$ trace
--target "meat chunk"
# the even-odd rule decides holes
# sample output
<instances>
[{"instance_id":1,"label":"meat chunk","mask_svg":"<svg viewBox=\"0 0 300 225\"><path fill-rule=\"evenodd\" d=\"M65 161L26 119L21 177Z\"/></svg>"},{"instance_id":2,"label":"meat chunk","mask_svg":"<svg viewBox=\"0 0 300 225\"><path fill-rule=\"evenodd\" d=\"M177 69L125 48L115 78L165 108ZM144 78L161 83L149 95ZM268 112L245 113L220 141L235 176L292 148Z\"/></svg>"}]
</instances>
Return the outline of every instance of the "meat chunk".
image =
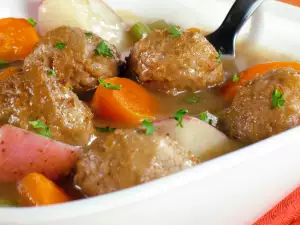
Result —
<instances>
[{"instance_id":1,"label":"meat chunk","mask_svg":"<svg viewBox=\"0 0 300 225\"><path fill-rule=\"evenodd\" d=\"M61 83L73 89L74 92L81 93L96 88L98 85L98 79L103 78L112 77L117 75L118 59L117 53L115 47L106 42L113 54L113 57L97 55L96 49L102 41L102 39L95 35L86 35L86 32L78 28L72 28L64 26L55 29L47 33L41 40L35 51L26 58L24 65L25 65L25 69L33 65L44 65L50 69L53 69L56 73L57 80ZM60 43L66 44L60 48L55 47Z\"/></svg>"},{"instance_id":2,"label":"meat chunk","mask_svg":"<svg viewBox=\"0 0 300 225\"><path fill-rule=\"evenodd\" d=\"M0 125L8 123L27 130L36 131L30 123L32 121L41 120L49 127L53 139L73 145L84 145L88 143L93 132L93 127L92 120L93 116L89 108L83 104L73 92L57 83L55 77L51 76L47 73L47 68L43 67L32 66L29 70L23 73L18 73L0 81Z\"/></svg>"},{"instance_id":3,"label":"meat chunk","mask_svg":"<svg viewBox=\"0 0 300 225\"><path fill-rule=\"evenodd\" d=\"M75 183L82 188L83 192L89 196L93 196L111 192L126 188L153 180L190 167L196 164L194 157L176 142L167 137L156 134L152 135L146 135L143 130L118 130L113 133L98 138L90 147L84 156L77 164L77 172L75 178Z\"/></svg>"},{"instance_id":4,"label":"meat chunk","mask_svg":"<svg viewBox=\"0 0 300 225\"><path fill-rule=\"evenodd\" d=\"M259 76L252 81L248 82L245 86L239 89L235 97L231 106L223 112L221 119L221 126L230 136L239 140L247 144L256 142L294 127L300 125L300 71L289 68L272 71L263 76ZM272 106L272 97L274 89L279 89L284 95L285 102L283 108L276 108Z\"/></svg>"},{"instance_id":5,"label":"meat chunk","mask_svg":"<svg viewBox=\"0 0 300 225\"><path fill-rule=\"evenodd\" d=\"M137 42L133 47L129 59L129 68L137 77L140 82L148 85L154 88L165 92L172 95L176 94L177 92L189 90L195 91L200 89L214 86L223 82L224 78L224 74L222 64L218 59L219 55L211 44L206 39L204 36L197 32L185 31L178 37L171 37L167 30L154 30L148 37Z\"/></svg>"}]
</instances>

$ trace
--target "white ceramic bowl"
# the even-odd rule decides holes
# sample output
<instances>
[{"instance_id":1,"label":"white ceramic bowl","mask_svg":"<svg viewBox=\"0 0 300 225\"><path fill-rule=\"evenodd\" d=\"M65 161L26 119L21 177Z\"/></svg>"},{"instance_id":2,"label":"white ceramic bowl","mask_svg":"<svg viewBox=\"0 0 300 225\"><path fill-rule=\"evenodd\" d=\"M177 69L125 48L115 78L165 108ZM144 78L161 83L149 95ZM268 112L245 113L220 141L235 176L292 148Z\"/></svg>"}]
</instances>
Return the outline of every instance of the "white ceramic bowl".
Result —
<instances>
[{"instance_id":1,"label":"white ceramic bowl","mask_svg":"<svg viewBox=\"0 0 300 225\"><path fill-rule=\"evenodd\" d=\"M187 170L143 185L114 193L65 204L46 207L32 208L26 208L0 209L0 225L6 225L83 225L152 225L156 224L189 225L235 225L250 224L263 214L281 199L300 184L300 149L300 128L295 128L279 135ZM247 37L250 45L261 45L268 49L288 54L300 60L300 9L281 3L273 1L266 1L243 29L239 38ZM194 26L213 30L219 26L234 0L106 0L113 8L130 10L140 16L151 18L164 18L185 27L190 27ZM2 0L0 11L0 17L28 17L27 0Z\"/></svg>"}]
</instances>

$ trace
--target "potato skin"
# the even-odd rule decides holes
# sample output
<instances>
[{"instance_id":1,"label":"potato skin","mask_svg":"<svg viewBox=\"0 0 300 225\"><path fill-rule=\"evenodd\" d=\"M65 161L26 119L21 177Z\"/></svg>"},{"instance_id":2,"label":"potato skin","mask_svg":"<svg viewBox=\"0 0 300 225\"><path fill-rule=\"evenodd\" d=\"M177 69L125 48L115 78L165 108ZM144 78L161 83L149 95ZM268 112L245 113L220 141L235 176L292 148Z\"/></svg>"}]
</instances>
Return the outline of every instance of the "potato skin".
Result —
<instances>
[{"instance_id":1,"label":"potato skin","mask_svg":"<svg viewBox=\"0 0 300 225\"><path fill-rule=\"evenodd\" d=\"M212 45L207 40L203 35L197 32L187 31L183 31L181 36L172 38L167 30L155 30L147 37L141 40L134 45L128 60L130 71L136 75L138 80L142 83L171 95L175 95L176 93L189 90L192 91L196 91L203 88L213 87L222 83L224 79L224 74L222 64L218 59L219 55Z\"/></svg>"}]
</instances>

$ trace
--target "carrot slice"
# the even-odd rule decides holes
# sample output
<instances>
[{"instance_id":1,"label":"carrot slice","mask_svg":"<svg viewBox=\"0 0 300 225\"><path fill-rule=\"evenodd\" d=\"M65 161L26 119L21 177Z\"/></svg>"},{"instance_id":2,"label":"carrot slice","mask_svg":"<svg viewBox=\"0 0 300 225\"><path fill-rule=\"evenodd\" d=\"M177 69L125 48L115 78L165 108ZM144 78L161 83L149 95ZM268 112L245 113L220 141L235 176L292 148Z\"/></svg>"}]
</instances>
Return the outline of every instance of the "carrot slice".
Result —
<instances>
[{"instance_id":1,"label":"carrot slice","mask_svg":"<svg viewBox=\"0 0 300 225\"><path fill-rule=\"evenodd\" d=\"M23 206L41 206L55 204L70 201L70 199L68 195L54 183L43 175L38 173L31 173L18 182L17 186L20 197L20 204Z\"/></svg>"},{"instance_id":2,"label":"carrot slice","mask_svg":"<svg viewBox=\"0 0 300 225\"><path fill-rule=\"evenodd\" d=\"M236 83L232 80L227 83L222 89L221 91L226 100L231 101L234 97L238 88L243 85L257 76L266 74L267 72L275 69L284 68L293 68L299 70L300 70L300 63L298 62L269 62L271 63L259 64L258 64L243 71L237 74L237 76L239 79Z\"/></svg>"},{"instance_id":3,"label":"carrot slice","mask_svg":"<svg viewBox=\"0 0 300 225\"><path fill-rule=\"evenodd\" d=\"M151 119L155 119L155 114L157 113L158 105L156 100L145 88L133 81L125 78L120 78L116 77L114 78L110 78L103 80L106 84L117 85L121 85L118 91L111 88L107 88L100 84L95 93L93 97L92 104L92 108L95 114L106 119L117 121L127 125L135 125L139 123L142 119L146 118Z\"/></svg>"},{"instance_id":4,"label":"carrot slice","mask_svg":"<svg viewBox=\"0 0 300 225\"><path fill-rule=\"evenodd\" d=\"M26 19L16 18L4 18L0 20L0 60L9 61L23 60L27 55L33 51L34 47L37 43L39 41L39 37L35 29Z\"/></svg>"},{"instance_id":5,"label":"carrot slice","mask_svg":"<svg viewBox=\"0 0 300 225\"><path fill-rule=\"evenodd\" d=\"M0 74L0 80L6 79L8 77L14 74L15 74L20 71L20 69L15 67L11 67L7 68L1 71Z\"/></svg>"},{"instance_id":6,"label":"carrot slice","mask_svg":"<svg viewBox=\"0 0 300 225\"><path fill-rule=\"evenodd\" d=\"M188 30L188 31L196 33L201 33L201 30L199 28L193 27L186 30Z\"/></svg>"}]
</instances>

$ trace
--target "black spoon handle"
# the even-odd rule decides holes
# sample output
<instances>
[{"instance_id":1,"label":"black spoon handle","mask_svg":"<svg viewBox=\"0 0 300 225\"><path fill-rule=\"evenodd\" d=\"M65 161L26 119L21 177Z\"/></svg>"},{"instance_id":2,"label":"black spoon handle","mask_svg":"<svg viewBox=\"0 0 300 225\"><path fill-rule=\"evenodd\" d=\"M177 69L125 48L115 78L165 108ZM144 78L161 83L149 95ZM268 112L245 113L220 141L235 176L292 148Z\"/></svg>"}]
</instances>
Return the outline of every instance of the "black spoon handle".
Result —
<instances>
[{"instance_id":1,"label":"black spoon handle","mask_svg":"<svg viewBox=\"0 0 300 225\"><path fill-rule=\"evenodd\" d=\"M233 44L235 39L236 35L243 25L248 19L256 9L264 0L236 0L233 5L222 24L221 25L215 32L207 36L207 38L216 48L217 49L222 51L222 47L227 47L225 46L220 46L222 42L228 45L229 43ZM218 38L222 38L223 40L215 40ZM230 52L224 52L224 54L230 54ZM226 40L224 40L225 37ZM231 46L226 46L229 47Z\"/></svg>"}]
</instances>

